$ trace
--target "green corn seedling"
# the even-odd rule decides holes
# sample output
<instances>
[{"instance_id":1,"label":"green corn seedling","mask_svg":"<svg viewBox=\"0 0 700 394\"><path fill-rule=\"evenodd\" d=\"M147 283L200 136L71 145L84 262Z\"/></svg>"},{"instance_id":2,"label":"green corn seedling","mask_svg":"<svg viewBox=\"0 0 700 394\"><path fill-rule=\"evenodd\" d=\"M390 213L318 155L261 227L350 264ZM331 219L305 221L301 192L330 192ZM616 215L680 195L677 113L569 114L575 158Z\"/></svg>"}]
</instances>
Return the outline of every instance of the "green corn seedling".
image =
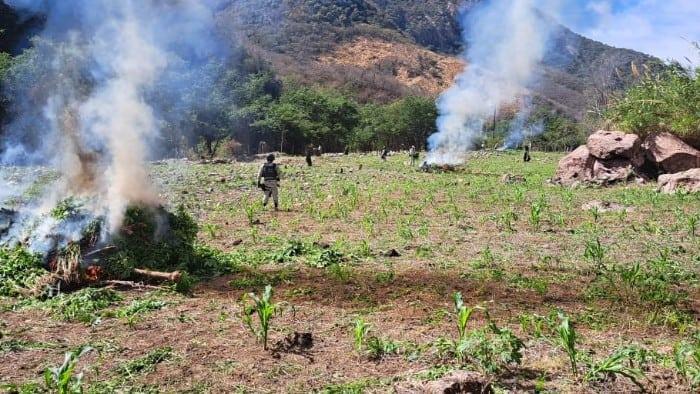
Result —
<instances>
[{"instance_id":1,"label":"green corn seedling","mask_svg":"<svg viewBox=\"0 0 700 394\"><path fill-rule=\"evenodd\" d=\"M247 303L244 307L242 319L244 323L259 340L263 344L263 348L267 351L268 335L271 321L275 314L279 313L280 305L272 302L273 291L272 286L267 285L264 290L261 298L251 292L246 295L253 303ZM258 329L253 326L253 316L255 313L258 318Z\"/></svg>"},{"instance_id":2,"label":"green corn seedling","mask_svg":"<svg viewBox=\"0 0 700 394\"><path fill-rule=\"evenodd\" d=\"M365 322L360 316L355 320L353 329L354 341L354 346L357 352L361 351L363 345L365 340L366 335L370 329L370 325Z\"/></svg>"},{"instance_id":3,"label":"green corn seedling","mask_svg":"<svg viewBox=\"0 0 700 394\"><path fill-rule=\"evenodd\" d=\"M459 337L460 340L464 340L467 334L466 327L469 320L474 309L466 307L463 302L462 295L460 292L455 292L453 296L455 307L457 314L457 322Z\"/></svg>"},{"instance_id":4,"label":"green corn seedling","mask_svg":"<svg viewBox=\"0 0 700 394\"><path fill-rule=\"evenodd\" d=\"M595 264L598 272L602 271L604 267L605 249L601 244L599 238L594 239L596 240L587 241L585 246L584 257Z\"/></svg>"},{"instance_id":5,"label":"green corn seedling","mask_svg":"<svg viewBox=\"0 0 700 394\"><path fill-rule=\"evenodd\" d=\"M78 352L69 352L65 353L64 362L61 366L47 368L44 372L44 378L46 386L50 392L55 392L59 394L66 394L83 393L82 382L83 374L81 373L74 375L75 369L79 360L83 355L92 350L90 347L84 347Z\"/></svg>"},{"instance_id":6,"label":"green corn seedling","mask_svg":"<svg viewBox=\"0 0 700 394\"><path fill-rule=\"evenodd\" d=\"M594 223L598 223L599 219L600 219L601 213L598 207L597 206L593 206L589 211L592 217L593 217L593 221Z\"/></svg>"},{"instance_id":7,"label":"green corn seedling","mask_svg":"<svg viewBox=\"0 0 700 394\"><path fill-rule=\"evenodd\" d=\"M688 215L686 219L686 221L688 228L688 232L690 237L695 237L696 235L696 231L698 223L700 220L700 215L695 214L697 215Z\"/></svg>"},{"instance_id":8,"label":"green corn seedling","mask_svg":"<svg viewBox=\"0 0 700 394\"><path fill-rule=\"evenodd\" d=\"M535 230L539 229L541 221L542 212L543 210L543 206L540 202L536 202L531 205L529 220L529 222Z\"/></svg>"},{"instance_id":9,"label":"green corn seedling","mask_svg":"<svg viewBox=\"0 0 700 394\"><path fill-rule=\"evenodd\" d=\"M255 224L256 218L257 213L260 211L261 205L258 201L253 201L255 202L246 202L243 207L249 225L251 225Z\"/></svg>"},{"instance_id":10,"label":"green corn seedling","mask_svg":"<svg viewBox=\"0 0 700 394\"><path fill-rule=\"evenodd\" d=\"M700 386L700 345L697 341L693 343L682 342L675 345L673 351L673 357L674 365L680 374L688 383L691 387L696 388Z\"/></svg>"},{"instance_id":11,"label":"green corn seedling","mask_svg":"<svg viewBox=\"0 0 700 394\"><path fill-rule=\"evenodd\" d=\"M643 390L645 389L639 381L644 379L644 374L640 369L629 366L624 362L630 359L631 353L626 349L622 349L617 351L602 361L589 365L589 369L585 376L585 380L590 381L599 381L604 380L606 376L622 375L628 378L635 384Z\"/></svg>"},{"instance_id":12,"label":"green corn seedling","mask_svg":"<svg viewBox=\"0 0 700 394\"><path fill-rule=\"evenodd\" d=\"M574 328L571 324L568 317L560 313L559 318L561 321L557 329L561 345L566 352L569 358L573 374L577 376L577 361L576 338L576 333Z\"/></svg>"}]
</instances>

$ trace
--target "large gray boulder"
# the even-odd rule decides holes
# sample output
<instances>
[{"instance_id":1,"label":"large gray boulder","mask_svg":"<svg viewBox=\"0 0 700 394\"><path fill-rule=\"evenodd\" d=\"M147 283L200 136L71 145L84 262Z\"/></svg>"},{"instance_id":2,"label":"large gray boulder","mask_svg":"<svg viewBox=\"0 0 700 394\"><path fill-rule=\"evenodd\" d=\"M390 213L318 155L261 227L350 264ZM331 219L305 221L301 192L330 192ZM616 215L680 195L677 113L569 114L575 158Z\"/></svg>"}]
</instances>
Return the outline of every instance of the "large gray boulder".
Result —
<instances>
[{"instance_id":1,"label":"large gray boulder","mask_svg":"<svg viewBox=\"0 0 700 394\"><path fill-rule=\"evenodd\" d=\"M641 176L637 168L630 160L622 158L614 158L616 159L602 160L595 160L592 172L592 183L603 185L611 184L619 182L643 182L647 179L645 176Z\"/></svg>"},{"instance_id":2,"label":"large gray boulder","mask_svg":"<svg viewBox=\"0 0 700 394\"><path fill-rule=\"evenodd\" d=\"M591 135L588 139L586 145L591 155L601 160L621 159L627 159L634 167L641 167L644 163L644 155L641 148L642 142L638 136L634 134L628 134L618 131L611 131L599 130Z\"/></svg>"},{"instance_id":3,"label":"large gray boulder","mask_svg":"<svg viewBox=\"0 0 700 394\"><path fill-rule=\"evenodd\" d=\"M658 180L659 190L664 193L674 193L678 191L693 192L700 192L700 168L696 168L677 173L671 174L666 174L659 176Z\"/></svg>"},{"instance_id":4,"label":"large gray boulder","mask_svg":"<svg viewBox=\"0 0 700 394\"><path fill-rule=\"evenodd\" d=\"M680 172L700 167L700 151L687 144L675 135L668 133L653 133L646 138L643 144L647 159L655 164L665 172L671 174Z\"/></svg>"},{"instance_id":5,"label":"large gray boulder","mask_svg":"<svg viewBox=\"0 0 700 394\"><path fill-rule=\"evenodd\" d=\"M558 167L553 180L557 183L564 185L571 185L575 183L592 181L593 169L595 158L590 153L586 145L582 145L562 158L559 162Z\"/></svg>"}]
</instances>

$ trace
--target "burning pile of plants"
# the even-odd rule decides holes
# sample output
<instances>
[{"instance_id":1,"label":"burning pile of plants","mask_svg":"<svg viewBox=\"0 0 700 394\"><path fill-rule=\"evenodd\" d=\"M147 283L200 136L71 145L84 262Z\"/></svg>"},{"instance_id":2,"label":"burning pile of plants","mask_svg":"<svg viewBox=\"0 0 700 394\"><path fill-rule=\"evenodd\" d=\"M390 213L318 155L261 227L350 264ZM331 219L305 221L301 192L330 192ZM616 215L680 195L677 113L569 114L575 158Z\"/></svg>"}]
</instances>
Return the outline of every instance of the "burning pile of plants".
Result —
<instances>
[{"instance_id":1,"label":"burning pile of plants","mask_svg":"<svg viewBox=\"0 0 700 394\"><path fill-rule=\"evenodd\" d=\"M35 217L31 223L21 223L30 219L21 212L5 208L0 211L0 295L45 297L87 286L148 286L147 282L173 282L177 288L184 290L191 284L189 273L200 274L204 268L196 246L197 223L181 208L172 213L161 207L131 206L127 208L123 222L119 230L114 235L107 235L104 230L104 218L92 216L80 201L71 198L63 201L47 214Z\"/></svg>"},{"instance_id":2,"label":"burning pile of plants","mask_svg":"<svg viewBox=\"0 0 700 394\"><path fill-rule=\"evenodd\" d=\"M430 173L439 173L460 172L465 171L465 167L461 165L445 164L429 164L426 160L419 168L420 171Z\"/></svg>"}]
</instances>

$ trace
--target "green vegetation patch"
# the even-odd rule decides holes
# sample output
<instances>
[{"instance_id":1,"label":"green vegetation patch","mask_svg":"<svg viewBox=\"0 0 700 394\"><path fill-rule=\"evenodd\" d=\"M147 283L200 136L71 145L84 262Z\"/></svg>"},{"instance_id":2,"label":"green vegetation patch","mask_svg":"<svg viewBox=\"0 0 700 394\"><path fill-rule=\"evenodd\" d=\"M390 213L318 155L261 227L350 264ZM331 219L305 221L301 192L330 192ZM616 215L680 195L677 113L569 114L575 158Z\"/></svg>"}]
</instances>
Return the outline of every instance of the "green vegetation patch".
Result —
<instances>
[{"instance_id":1,"label":"green vegetation patch","mask_svg":"<svg viewBox=\"0 0 700 394\"><path fill-rule=\"evenodd\" d=\"M45 305L51 309L56 317L68 321L77 321L85 323L94 323L100 316L100 312L109 307L122 300L122 297L115 291L108 288L85 288L72 293L62 294L47 301Z\"/></svg>"},{"instance_id":2,"label":"green vegetation patch","mask_svg":"<svg viewBox=\"0 0 700 394\"><path fill-rule=\"evenodd\" d=\"M173 358L174 355L172 347L162 347L153 350L142 357L129 361L123 364L118 368L118 372L121 376L130 377L138 374L142 374L152 372L157 364L167 361Z\"/></svg>"},{"instance_id":3,"label":"green vegetation patch","mask_svg":"<svg viewBox=\"0 0 700 394\"><path fill-rule=\"evenodd\" d=\"M31 253L20 247L14 248L0 248L0 296L15 296L19 295L24 291L30 288L36 283L37 279L46 274L46 272L42 267L40 257Z\"/></svg>"}]
</instances>

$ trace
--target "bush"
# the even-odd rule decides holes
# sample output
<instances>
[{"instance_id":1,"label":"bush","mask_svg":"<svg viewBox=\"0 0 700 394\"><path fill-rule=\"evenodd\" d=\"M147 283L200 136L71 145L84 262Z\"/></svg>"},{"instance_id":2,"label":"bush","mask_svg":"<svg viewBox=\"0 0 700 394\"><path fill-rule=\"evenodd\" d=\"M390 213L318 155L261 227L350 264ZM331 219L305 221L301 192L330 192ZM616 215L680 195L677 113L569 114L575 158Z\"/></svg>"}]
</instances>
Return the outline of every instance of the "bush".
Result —
<instances>
[{"instance_id":1,"label":"bush","mask_svg":"<svg viewBox=\"0 0 700 394\"><path fill-rule=\"evenodd\" d=\"M691 140L700 141L700 78L698 78L699 69L694 72L683 68L676 64L665 72L658 75L647 74L640 83L629 90L608 109L606 117L622 129L643 136L653 132L666 131Z\"/></svg>"}]
</instances>

